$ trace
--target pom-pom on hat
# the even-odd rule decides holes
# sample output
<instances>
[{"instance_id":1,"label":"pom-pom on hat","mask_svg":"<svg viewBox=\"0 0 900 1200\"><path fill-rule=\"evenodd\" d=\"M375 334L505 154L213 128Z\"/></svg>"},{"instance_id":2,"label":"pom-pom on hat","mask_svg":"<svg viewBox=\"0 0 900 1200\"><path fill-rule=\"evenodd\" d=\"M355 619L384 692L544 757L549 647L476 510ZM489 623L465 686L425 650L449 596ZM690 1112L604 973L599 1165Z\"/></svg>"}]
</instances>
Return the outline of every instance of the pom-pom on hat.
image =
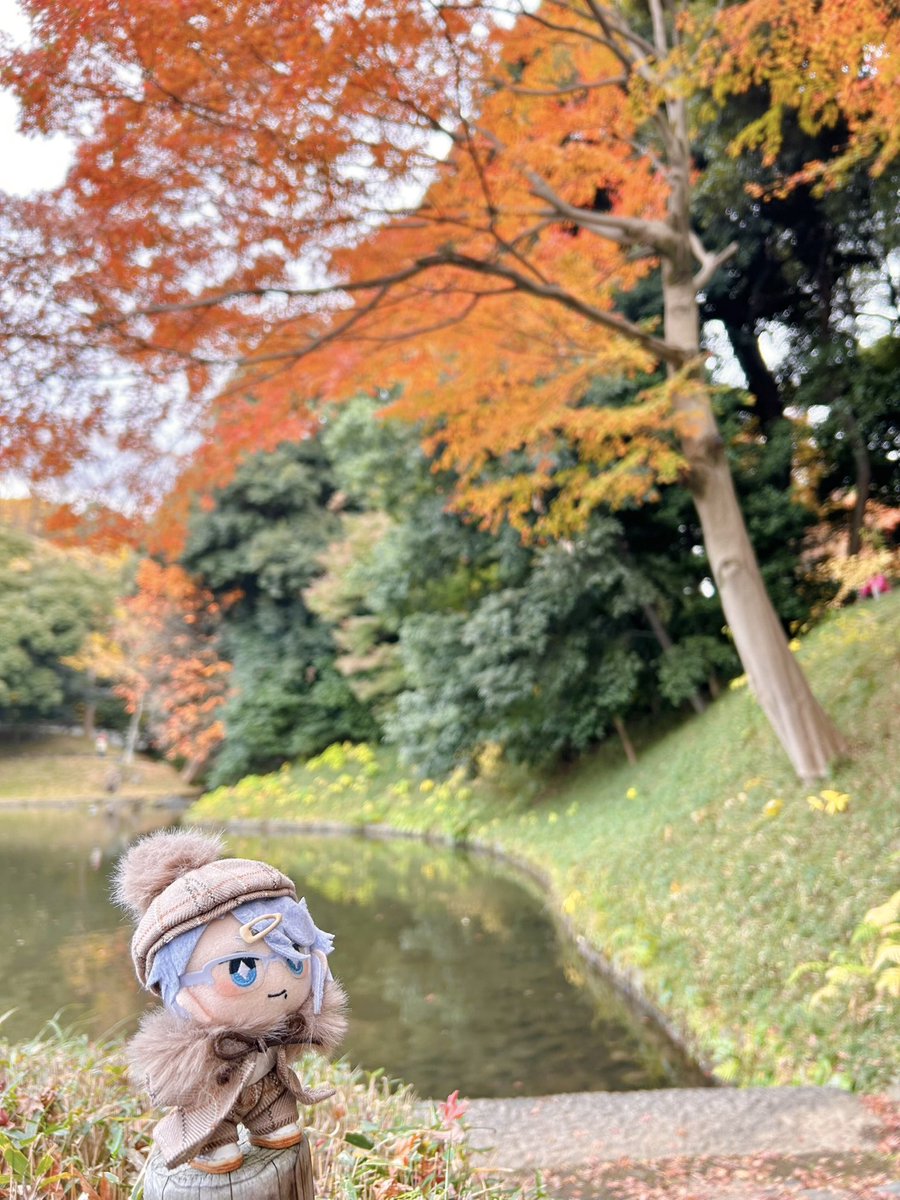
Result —
<instances>
[{"instance_id":1,"label":"pom-pom on hat","mask_svg":"<svg viewBox=\"0 0 900 1200\"><path fill-rule=\"evenodd\" d=\"M226 914L247 901L287 896L297 901L295 886L289 878L270 864L251 860L221 857L222 846L220 838L191 831L162 831L141 839L127 851L118 864L113 887L113 898L129 911L137 926L131 945L133 963L139 981L145 988L156 951L181 934Z\"/></svg>"}]
</instances>

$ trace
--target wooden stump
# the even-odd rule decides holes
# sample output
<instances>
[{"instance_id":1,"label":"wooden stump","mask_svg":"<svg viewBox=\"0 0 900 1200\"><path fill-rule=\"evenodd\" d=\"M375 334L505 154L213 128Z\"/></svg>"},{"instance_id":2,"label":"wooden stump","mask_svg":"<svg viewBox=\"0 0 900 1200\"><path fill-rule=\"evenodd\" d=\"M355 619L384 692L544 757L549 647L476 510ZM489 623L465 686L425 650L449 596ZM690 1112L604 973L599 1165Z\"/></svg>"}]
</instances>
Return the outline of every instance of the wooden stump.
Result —
<instances>
[{"instance_id":1,"label":"wooden stump","mask_svg":"<svg viewBox=\"0 0 900 1200\"><path fill-rule=\"evenodd\" d=\"M144 1181L144 1200L315 1200L312 1166L308 1142L306 1136L296 1146L280 1150L266 1150L241 1141L245 1157L243 1165L230 1173L218 1175L201 1172L186 1164L172 1169L168 1168L157 1154L148 1163Z\"/></svg>"}]
</instances>

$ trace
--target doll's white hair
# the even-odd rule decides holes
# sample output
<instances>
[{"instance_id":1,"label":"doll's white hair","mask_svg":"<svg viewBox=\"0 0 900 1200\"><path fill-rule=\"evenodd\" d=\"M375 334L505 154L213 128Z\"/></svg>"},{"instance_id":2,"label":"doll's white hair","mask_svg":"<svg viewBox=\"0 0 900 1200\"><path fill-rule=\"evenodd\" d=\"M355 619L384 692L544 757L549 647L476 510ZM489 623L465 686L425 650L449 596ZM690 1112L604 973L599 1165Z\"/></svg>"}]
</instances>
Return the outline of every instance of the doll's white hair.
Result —
<instances>
[{"instance_id":1,"label":"doll's white hair","mask_svg":"<svg viewBox=\"0 0 900 1200\"><path fill-rule=\"evenodd\" d=\"M318 929L310 916L305 900L295 901L287 896L249 901L234 908L230 913L240 925L274 912L281 914L282 922L262 939L272 950L286 958L295 957L297 946L320 951L327 956L333 950L333 936ZM201 925L180 935L159 949L154 957L151 973L147 981L147 988L158 992L165 1006L183 1015L176 998L181 988L181 980L196 945L207 926ZM310 965L314 1014L320 1014L324 987L330 973L317 955L312 954Z\"/></svg>"}]
</instances>

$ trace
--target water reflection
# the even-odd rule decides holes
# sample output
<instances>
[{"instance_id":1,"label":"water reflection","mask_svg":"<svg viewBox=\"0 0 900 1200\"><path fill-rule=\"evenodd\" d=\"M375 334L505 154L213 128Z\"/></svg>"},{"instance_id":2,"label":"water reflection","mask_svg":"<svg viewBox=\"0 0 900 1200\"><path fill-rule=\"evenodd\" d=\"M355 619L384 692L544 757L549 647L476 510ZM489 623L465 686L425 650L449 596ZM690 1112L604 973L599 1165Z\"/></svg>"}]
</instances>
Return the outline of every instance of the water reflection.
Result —
<instances>
[{"instance_id":1,"label":"water reflection","mask_svg":"<svg viewBox=\"0 0 900 1200\"><path fill-rule=\"evenodd\" d=\"M24 1038L35 1034L48 1019L61 1012L63 1021L99 1033L132 1026L143 1005L128 955L131 929L123 915L109 903L109 878L115 860L135 836L159 826L165 818L159 811L113 805L105 810L0 812L0 1013L15 1008L0 1028L7 1038Z\"/></svg>"},{"instance_id":2,"label":"water reflection","mask_svg":"<svg viewBox=\"0 0 900 1200\"><path fill-rule=\"evenodd\" d=\"M412 1082L423 1095L445 1095L454 1088L474 1097L578 1090L615 1090L700 1083L697 1073L657 1030L632 1013L617 993L597 982L586 988L581 963L558 942L551 922L536 899L520 883L482 860L405 841L383 843L356 839L290 838L228 839L230 853L274 862L296 880L320 926L337 934L332 964L351 996L352 1014L346 1053L350 1060ZM118 1026L130 1029L142 1005L127 952L131 928L108 903L108 877L114 861L134 834L154 823L154 815L0 814L0 977L3 981L2 1007L18 1007L3 1029L7 1036L26 1037L62 1007L96 1033Z\"/></svg>"}]
</instances>

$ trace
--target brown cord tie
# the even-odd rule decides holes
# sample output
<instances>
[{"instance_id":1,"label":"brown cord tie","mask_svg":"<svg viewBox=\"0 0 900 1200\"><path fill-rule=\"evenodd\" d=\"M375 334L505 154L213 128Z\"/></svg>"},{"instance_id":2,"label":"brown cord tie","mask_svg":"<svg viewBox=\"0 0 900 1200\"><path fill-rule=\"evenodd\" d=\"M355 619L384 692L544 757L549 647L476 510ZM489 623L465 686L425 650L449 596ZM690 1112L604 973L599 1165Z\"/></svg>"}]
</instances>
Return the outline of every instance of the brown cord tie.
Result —
<instances>
[{"instance_id":1,"label":"brown cord tie","mask_svg":"<svg viewBox=\"0 0 900 1200\"><path fill-rule=\"evenodd\" d=\"M295 1028L267 1036L252 1036L237 1030L230 1030L217 1034L213 1039L212 1044L215 1055L225 1062L236 1064L257 1053L264 1053L271 1048L277 1049L276 1070L279 1078L295 1098L304 1105L313 1105L335 1094L335 1088L306 1089L287 1061L284 1052L286 1045L313 1046L321 1043L312 1039L299 1040L297 1036L298 1030Z\"/></svg>"}]
</instances>

